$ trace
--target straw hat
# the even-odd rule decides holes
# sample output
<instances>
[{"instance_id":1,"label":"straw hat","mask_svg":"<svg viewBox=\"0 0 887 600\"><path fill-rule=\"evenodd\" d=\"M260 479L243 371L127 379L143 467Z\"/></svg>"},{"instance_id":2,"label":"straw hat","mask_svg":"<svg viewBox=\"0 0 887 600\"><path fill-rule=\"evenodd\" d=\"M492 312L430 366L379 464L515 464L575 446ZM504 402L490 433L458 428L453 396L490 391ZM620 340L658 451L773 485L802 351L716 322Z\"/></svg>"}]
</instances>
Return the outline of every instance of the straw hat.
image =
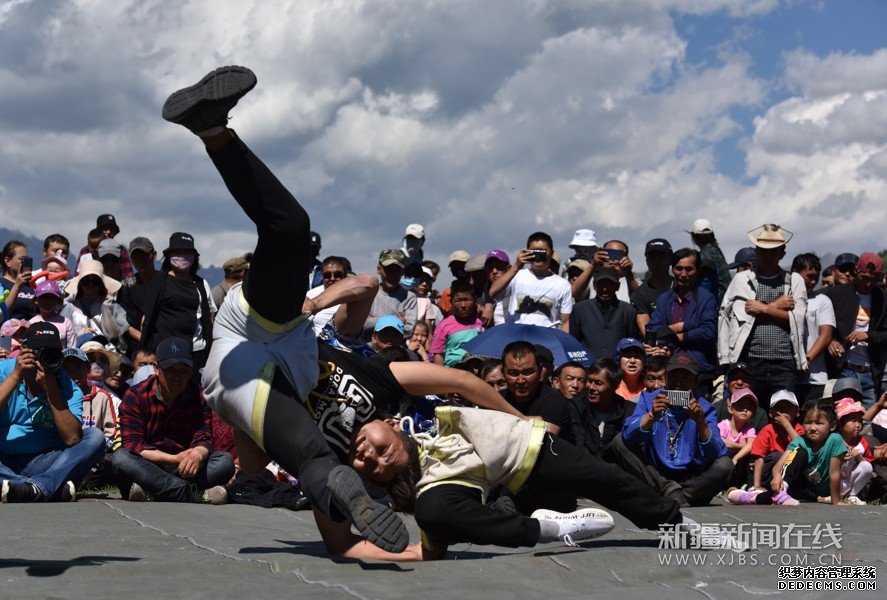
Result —
<instances>
[{"instance_id":1,"label":"straw hat","mask_svg":"<svg viewBox=\"0 0 887 600\"><path fill-rule=\"evenodd\" d=\"M781 226L777 224L765 224L748 232L748 238L756 247L764 249L774 249L786 245L793 235L790 231L786 230Z\"/></svg>"}]
</instances>

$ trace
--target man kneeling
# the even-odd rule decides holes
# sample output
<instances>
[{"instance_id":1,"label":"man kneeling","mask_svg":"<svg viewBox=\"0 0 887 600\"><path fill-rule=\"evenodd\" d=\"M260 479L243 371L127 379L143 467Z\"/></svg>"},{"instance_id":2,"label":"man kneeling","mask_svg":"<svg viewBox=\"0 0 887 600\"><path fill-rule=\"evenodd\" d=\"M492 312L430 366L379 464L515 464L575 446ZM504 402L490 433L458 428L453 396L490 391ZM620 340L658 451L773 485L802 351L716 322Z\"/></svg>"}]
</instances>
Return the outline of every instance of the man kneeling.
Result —
<instances>
[{"instance_id":1,"label":"man kneeling","mask_svg":"<svg viewBox=\"0 0 887 600\"><path fill-rule=\"evenodd\" d=\"M119 421L122 445L111 457L111 468L120 483L121 493L131 501L144 501L149 496L158 501L185 502L196 501L222 505L228 500L224 485L235 473L232 455L224 452L212 452L212 414L192 376L193 364L189 341L179 338L169 338L159 343L156 352L158 365L156 374L126 392L120 407Z\"/></svg>"}]
</instances>

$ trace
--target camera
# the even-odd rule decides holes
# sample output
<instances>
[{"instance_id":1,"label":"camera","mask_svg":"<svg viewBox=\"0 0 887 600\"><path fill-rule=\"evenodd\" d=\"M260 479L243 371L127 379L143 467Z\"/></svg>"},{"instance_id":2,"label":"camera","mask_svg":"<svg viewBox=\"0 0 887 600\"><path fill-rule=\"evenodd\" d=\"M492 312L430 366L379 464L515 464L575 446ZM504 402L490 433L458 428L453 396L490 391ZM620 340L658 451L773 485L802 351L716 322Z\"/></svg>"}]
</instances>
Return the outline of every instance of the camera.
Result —
<instances>
[{"instance_id":1,"label":"camera","mask_svg":"<svg viewBox=\"0 0 887 600\"><path fill-rule=\"evenodd\" d=\"M689 391L673 390L665 390L665 393L670 406L687 408L685 407L689 407L691 397L691 393Z\"/></svg>"},{"instance_id":2,"label":"camera","mask_svg":"<svg viewBox=\"0 0 887 600\"><path fill-rule=\"evenodd\" d=\"M548 259L547 251L543 250L531 250L533 257L533 262L542 262Z\"/></svg>"},{"instance_id":3,"label":"camera","mask_svg":"<svg viewBox=\"0 0 887 600\"><path fill-rule=\"evenodd\" d=\"M53 372L58 371L62 364L63 357L61 349L51 346L46 346L34 349L33 352L36 360L43 366L44 370Z\"/></svg>"}]
</instances>

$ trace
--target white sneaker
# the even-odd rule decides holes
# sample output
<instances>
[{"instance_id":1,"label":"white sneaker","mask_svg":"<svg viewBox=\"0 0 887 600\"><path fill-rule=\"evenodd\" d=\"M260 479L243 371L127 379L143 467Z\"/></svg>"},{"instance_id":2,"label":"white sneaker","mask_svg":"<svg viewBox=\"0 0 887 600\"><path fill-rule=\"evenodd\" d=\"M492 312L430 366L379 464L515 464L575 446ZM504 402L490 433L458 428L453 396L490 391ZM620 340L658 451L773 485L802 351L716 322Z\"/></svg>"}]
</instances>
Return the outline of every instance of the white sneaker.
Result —
<instances>
[{"instance_id":1,"label":"white sneaker","mask_svg":"<svg viewBox=\"0 0 887 600\"><path fill-rule=\"evenodd\" d=\"M845 501L847 504L861 506L866 506L867 504L866 502L861 500L858 496L852 495L846 498Z\"/></svg>"},{"instance_id":2,"label":"white sneaker","mask_svg":"<svg viewBox=\"0 0 887 600\"><path fill-rule=\"evenodd\" d=\"M569 513L562 513L545 509L539 509L532 513L531 518L541 521L549 521L558 525L558 532L556 536L546 536L543 532L540 536L540 543L554 542L559 540L570 546L576 546L578 542L597 538L611 531L615 526L614 520L610 514L600 509L590 508L585 508Z\"/></svg>"}]
</instances>

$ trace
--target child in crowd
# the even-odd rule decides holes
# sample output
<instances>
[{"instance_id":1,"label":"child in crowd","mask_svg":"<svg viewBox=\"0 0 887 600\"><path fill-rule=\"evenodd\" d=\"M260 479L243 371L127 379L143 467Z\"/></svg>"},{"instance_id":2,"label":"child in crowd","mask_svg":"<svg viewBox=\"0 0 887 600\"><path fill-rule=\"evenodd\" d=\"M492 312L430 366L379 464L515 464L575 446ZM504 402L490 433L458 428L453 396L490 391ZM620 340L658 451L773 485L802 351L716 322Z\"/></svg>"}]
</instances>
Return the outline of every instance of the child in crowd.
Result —
<instances>
[{"instance_id":1,"label":"child in crowd","mask_svg":"<svg viewBox=\"0 0 887 600\"><path fill-rule=\"evenodd\" d=\"M117 436L117 415L110 393L98 386L89 383L90 361L82 350L75 348L64 349L62 368L81 390L83 394L82 424L84 428L95 427L102 430L105 438L106 448L105 457L101 464L90 473L81 483L80 489L98 488L113 484L107 461L114 449L119 443Z\"/></svg>"},{"instance_id":2,"label":"child in crowd","mask_svg":"<svg viewBox=\"0 0 887 600\"><path fill-rule=\"evenodd\" d=\"M848 504L857 505L866 505L866 502L859 498L859 494L874 476L872 464L874 457L868 442L862 435L864 409L860 403L850 398L842 398L835 403L835 411L838 422L838 432L846 443L848 450L841 467L840 494Z\"/></svg>"},{"instance_id":3,"label":"child in crowd","mask_svg":"<svg viewBox=\"0 0 887 600\"><path fill-rule=\"evenodd\" d=\"M407 348L415 353L424 361L430 361L428 351L431 334L429 325L426 321L421 320L416 323L412 336L407 342Z\"/></svg>"},{"instance_id":4,"label":"child in crowd","mask_svg":"<svg viewBox=\"0 0 887 600\"><path fill-rule=\"evenodd\" d=\"M728 411L731 417L718 422L718 429L734 465L734 470L730 485L738 487L748 482L749 477L751 452L753 443L756 437L756 431L752 423L752 418L758 406L758 400L750 388L744 388L735 391L729 399Z\"/></svg>"},{"instance_id":5,"label":"child in crowd","mask_svg":"<svg viewBox=\"0 0 887 600\"><path fill-rule=\"evenodd\" d=\"M21 350L21 344L25 337L29 324L28 320L14 318L6 321L0 327L0 336L9 338L10 348L4 351L6 355L2 358L16 358L19 354Z\"/></svg>"},{"instance_id":6,"label":"child in crowd","mask_svg":"<svg viewBox=\"0 0 887 600\"><path fill-rule=\"evenodd\" d=\"M42 281L49 280L55 281L59 286L60 290L64 291L65 280L68 274L67 265L64 259L58 256L51 256L44 259L41 263L41 271L33 275L31 282L32 286L39 285Z\"/></svg>"},{"instance_id":7,"label":"child in crowd","mask_svg":"<svg viewBox=\"0 0 887 600\"><path fill-rule=\"evenodd\" d=\"M647 392L651 392L665 387L666 383L666 374L667 356L661 355L656 355L652 356L647 356L645 361L644 376L644 385ZM632 400L638 401L637 397Z\"/></svg>"},{"instance_id":8,"label":"child in crowd","mask_svg":"<svg viewBox=\"0 0 887 600\"><path fill-rule=\"evenodd\" d=\"M57 283L51 280L43 280L35 287L35 297L31 308L37 313L30 319L30 323L42 321L53 323L58 331L64 348L75 348L77 340L72 321L59 313L64 305L62 293Z\"/></svg>"},{"instance_id":9,"label":"child in crowd","mask_svg":"<svg viewBox=\"0 0 887 600\"><path fill-rule=\"evenodd\" d=\"M837 426L833 404L814 401L806 402L802 409L804 433L790 442L786 451L774 467L771 483L771 489L775 495L773 499L777 504L792 505L799 504L797 499L814 500L827 496L832 504L841 504L840 489L841 469L848 446L835 430Z\"/></svg>"},{"instance_id":10,"label":"child in crowd","mask_svg":"<svg viewBox=\"0 0 887 600\"><path fill-rule=\"evenodd\" d=\"M799 409L795 394L786 390L779 390L771 396L769 413L771 422L759 431L752 444L750 455L753 465L752 487L748 490L735 489L729 492L727 497L733 504L770 504L775 501L784 500L786 496L777 496L766 493L770 485L774 466L780 459L791 441L804 433L804 429L797 421Z\"/></svg>"},{"instance_id":11,"label":"child in crowd","mask_svg":"<svg viewBox=\"0 0 887 600\"><path fill-rule=\"evenodd\" d=\"M446 318L437 326L432 339L430 350L435 363L447 366L453 366L461 362L468 353L461 347L466 343L476 337L483 329L483 324L477 315L476 296L472 286L468 281L456 280L451 286L452 314Z\"/></svg>"}]
</instances>

